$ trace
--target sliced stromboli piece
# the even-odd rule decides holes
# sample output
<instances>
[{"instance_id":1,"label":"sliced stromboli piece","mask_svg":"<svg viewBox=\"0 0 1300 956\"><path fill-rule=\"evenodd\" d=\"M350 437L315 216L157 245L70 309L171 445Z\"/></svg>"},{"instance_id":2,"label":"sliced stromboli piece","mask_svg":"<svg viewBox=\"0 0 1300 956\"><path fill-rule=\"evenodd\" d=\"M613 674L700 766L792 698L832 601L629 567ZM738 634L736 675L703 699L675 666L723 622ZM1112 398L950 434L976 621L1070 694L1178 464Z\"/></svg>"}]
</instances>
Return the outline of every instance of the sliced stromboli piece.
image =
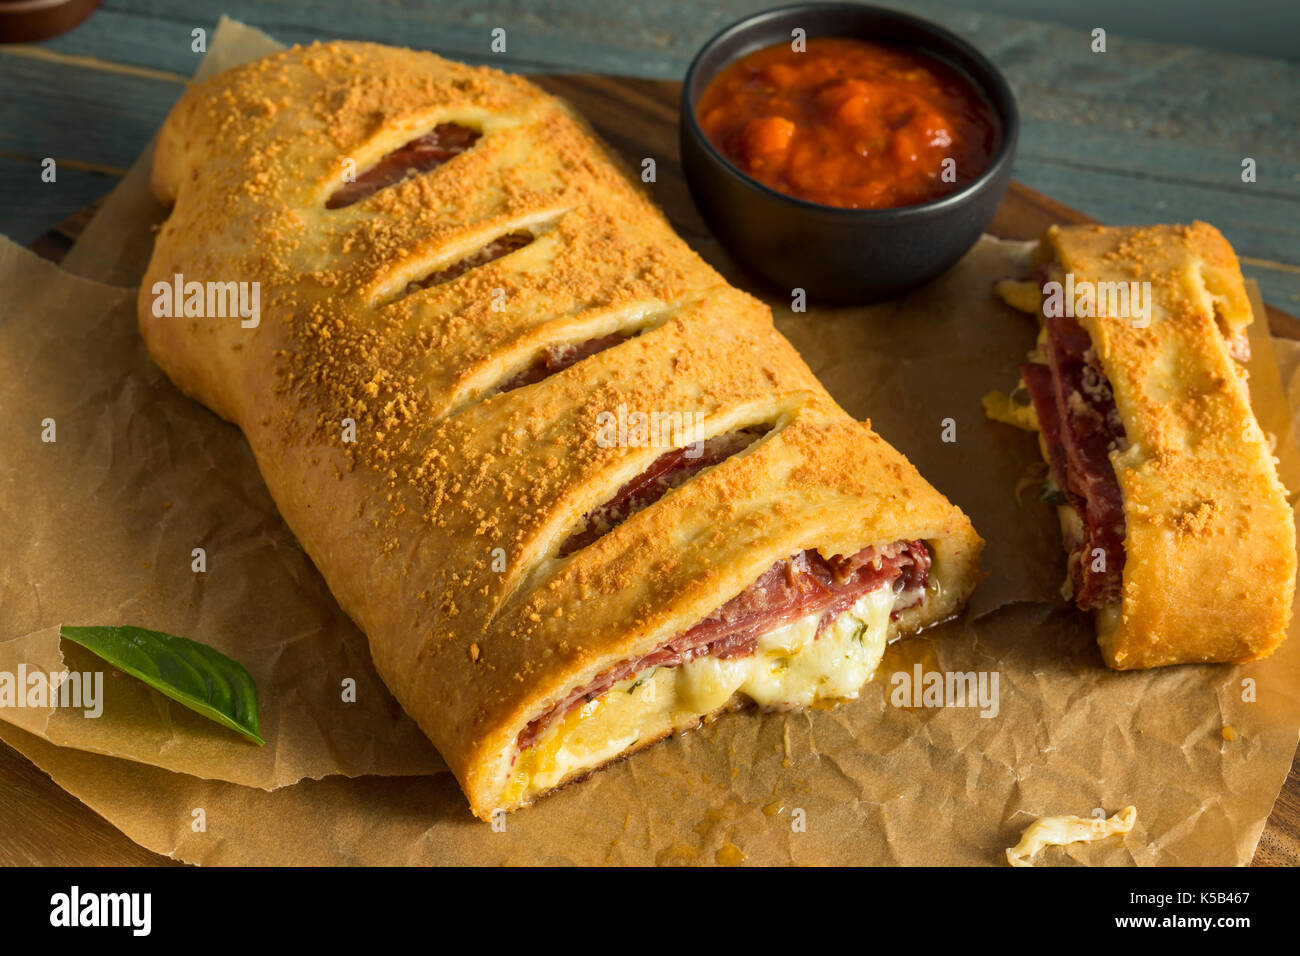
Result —
<instances>
[{"instance_id":1,"label":"sliced stromboli piece","mask_svg":"<svg viewBox=\"0 0 1300 956\"><path fill-rule=\"evenodd\" d=\"M522 80L409 51L345 42L293 49L223 74L187 93L164 126L154 169L155 192L175 208L162 228L140 299L141 330L152 355L180 387L244 429L280 511L368 641L381 676L443 754L480 818L519 806L616 758L748 700L779 708L857 694L889 641L957 613L975 584L980 540L964 517L897 452L835 405L757 300L729 287L674 234L656 208L567 107ZM152 311L152 284L175 276L260 283L262 320L253 329L221 317L162 318ZM470 148L330 209L346 159L363 172L445 122L480 131ZM524 229L533 240L498 256L492 242Z\"/></svg>"},{"instance_id":2,"label":"sliced stromboli piece","mask_svg":"<svg viewBox=\"0 0 1300 956\"><path fill-rule=\"evenodd\" d=\"M1052 227L1036 252L1033 279L999 283L999 291L1010 304L1040 316L1040 342L1021 372L1027 400L1019 406L987 402L996 415L1037 429L1069 556L1066 595L1094 616L1103 657L1111 668L1128 669L1192 662L1246 661L1265 657L1283 640L1290 619L1296 567L1294 522L1270 447L1251 410L1244 360L1249 358L1247 328L1253 316L1235 254L1217 229L1201 224L1136 228Z\"/></svg>"}]
</instances>

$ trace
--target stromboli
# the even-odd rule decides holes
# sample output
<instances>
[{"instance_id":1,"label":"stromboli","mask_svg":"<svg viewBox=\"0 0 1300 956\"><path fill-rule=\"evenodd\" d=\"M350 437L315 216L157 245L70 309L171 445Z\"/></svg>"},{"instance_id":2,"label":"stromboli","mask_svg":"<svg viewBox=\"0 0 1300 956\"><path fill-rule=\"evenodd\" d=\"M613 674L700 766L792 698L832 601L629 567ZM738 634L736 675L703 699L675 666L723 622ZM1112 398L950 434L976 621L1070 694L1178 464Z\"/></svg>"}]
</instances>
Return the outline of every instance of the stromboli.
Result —
<instances>
[{"instance_id":1,"label":"stromboli","mask_svg":"<svg viewBox=\"0 0 1300 956\"><path fill-rule=\"evenodd\" d=\"M1245 370L1236 363L1250 356L1246 329L1254 318L1236 256L1226 240L1214 227L1200 221L1190 226L1112 227L1051 227L1035 253L1035 280L999 283L999 291L1010 304L1040 316L1040 344L1022 373L1037 412L1026 421L1039 431L1042 452L1067 499L1059 508L1070 561L1067 588L1081 608L1093 612L1103 659L1114 669L1132 669L1183 663L1244 661L1267 657L1283 639L1290 621L1296 570L1295 532L1291 510L1268 443L1251 409ZM1140 315L1112 290L1141 288L1150 283L1149 314ZM1062 316L1050 296L1083 306L1084 315Z\"/></svg>"},{"instance_id":2,"label":"stromboli","mask_svg":"<svg viewBox=\"0 0 1300 956\"><path fill-rule=\"evenodd\" d=\"M244 430L279 509L343 607L367 635L380 675L442 753L480 818L524 804L612 759L742 702L741 685L780 704L827 689L851 696L889 639L955 614L974 587L980 540L962 513L928 485L904 457L835 405L756 300L730 287L692 252L568 108L522 79L412 51L338 42L293 49L222 74L186 93L162 129L153 171L154 193L171 205L140 293L140 327L151 355L180 388ZM927 587L894 595L901 571L845 610L818 592L819 617L778 628L790 678L759 675L750 661L706 656L629 679L663 691L652 704L613 686L570 737L562 713L545 741L521 748L527 728L618 666L645 660L742 596L783 561L830 568L797 585L839 598L823 576L865 573L851 561L922 541ZM671 450L671 444L595 441L599 416L617 408L701 415L701 441L755 430L762 434L561 553L614 496ZM219 316L157 317L152 307L152 285L180 275L191 281L259 281L264 318L255 329ZM336 198L349 167L359 180L443 124L477 131L471 145L421 172ZM482 253L501 237L526 231L532 240L501 255Z\"/></svg>"}]
</instances>

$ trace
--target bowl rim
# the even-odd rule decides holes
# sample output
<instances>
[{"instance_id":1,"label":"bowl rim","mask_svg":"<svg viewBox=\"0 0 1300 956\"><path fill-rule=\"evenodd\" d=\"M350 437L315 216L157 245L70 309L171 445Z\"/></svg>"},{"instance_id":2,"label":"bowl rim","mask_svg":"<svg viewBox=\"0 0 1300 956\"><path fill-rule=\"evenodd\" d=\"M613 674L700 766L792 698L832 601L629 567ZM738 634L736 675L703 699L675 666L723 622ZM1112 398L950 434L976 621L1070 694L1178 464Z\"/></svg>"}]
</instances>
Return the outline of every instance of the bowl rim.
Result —
<instances>
[{"instance_id":1,"label":"bowl rim","mask_svg":"<svg viewBox=\"0 0 1300 956\"><path fill-rule=\"evenodd\" d=\"M1001 70L971 43L932 21L893 9L873 5L841 2L814 2L789 4L756 12L733 22L716 32L698 49L683 78L680 110L683 135L687 132L702 145L707 154L731 176L766 196L804 210L845 219L877 220L922 217L958 206L1001 175L1003 167L1012 161L1019 134L1019 111L1014 95ZM704 57L722 42L762 23L795 13L814 11L851 14L871 13L911 26L942 39L980 65L992 80L991 89L965 69L942 55L918 45L917 49L956 68L977 89L993 111L1003 128L999 147L982 173L953 193L926 202L893 207L863 209L822 204L781 192L747 174L717 149L700 127L694 103L690 102L691 89ZM728 60L721 70L735 62L738 57Z\"/></svg>"}]
</instances>

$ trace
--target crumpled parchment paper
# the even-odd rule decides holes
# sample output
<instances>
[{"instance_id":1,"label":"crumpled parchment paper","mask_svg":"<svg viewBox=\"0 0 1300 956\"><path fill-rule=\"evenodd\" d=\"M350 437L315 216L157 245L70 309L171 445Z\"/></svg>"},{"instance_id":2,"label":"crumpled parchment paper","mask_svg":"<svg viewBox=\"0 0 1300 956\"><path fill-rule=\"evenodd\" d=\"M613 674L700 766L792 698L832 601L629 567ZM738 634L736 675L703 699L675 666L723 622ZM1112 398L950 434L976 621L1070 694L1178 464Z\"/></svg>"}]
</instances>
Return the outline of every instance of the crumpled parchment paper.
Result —
<instances>
[{"instance_id":1,"label":"crumpled parchment paper","mask_svg":"<svg viewBox=\"0 0 1300 956\"><path fill-rule=\"evenodd\" d=\"M1033 436L983 419L979 395L1010 386L1035 334L1032 322L995 301L991 282L1022 271L1028 246L986 238L947 275L907 298L875 307L792 312L771 297L778 323L840 403L906 453L930 481L967 511L987 541L984 580L966 617L894 646L858 701L794 714L739 713L639 754L492 826L474 821L452 776L375 677L365 646L275 512L239 432L178 393L149 361L135 331L133 288L149 255L152 225L161 218L140 164L107 202L60 270L7 242L0 244L0 284L10 304L0 330L0 668L94 669L95 658L56 639L57 624L135 623L204 640L244 662L260 684L265 748L257 749L126 678L109 674L104 716L94 721L63 709L0 709L0 736L137 842L182 860L212 864L447 863L734 863L993 864L1038 815L1138 808L1137 826L1129 836L1046 852L1046 862L1236 864L1248 862L1292 760L1300 728L1300 642L1293 636L1270 660L1240 667L1187 667L1119 674L1102 667L1090 624L1058 600L1064 564L1054 514L1019 485L1038 457ZM1283 481L1300 489L1290 409L1300 405L1300 348L1268 338L1257 296L1250 387L1262 426L1278 436ZM902 678L935 671L980 673L998 689L990 707L927 707L896 699ZM204 72L269 51L270 38L227 19L214 37ZM719 248L705 240L700 250L730 276L734 271ZM193 547L207 549L208 571L191 571ZM57 443L40 442L41 421L57 421ZM342 702L344 677L358 681L357 703Z\"/></svg>"}]
</instances>

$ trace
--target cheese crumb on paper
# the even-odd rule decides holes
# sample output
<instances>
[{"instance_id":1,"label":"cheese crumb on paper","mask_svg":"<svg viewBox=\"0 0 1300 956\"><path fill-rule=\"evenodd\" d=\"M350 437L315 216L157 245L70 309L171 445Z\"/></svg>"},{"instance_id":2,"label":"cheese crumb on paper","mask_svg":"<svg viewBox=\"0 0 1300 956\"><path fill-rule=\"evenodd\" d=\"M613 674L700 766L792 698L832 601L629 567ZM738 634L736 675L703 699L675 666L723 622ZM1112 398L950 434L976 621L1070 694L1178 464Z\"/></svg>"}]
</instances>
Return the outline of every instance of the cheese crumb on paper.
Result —
<instances>
[{"instance_id":1,"label":"cheese crumb on paper","mask_svg":"<svg viewBox=\"0 0 1300 956\"><path fill-rule=\"evenodd\" d=\"M1083 842L1094 842L1116 834L1126 834L1132 830L1137 818L1137 812L1135 806L1127 806L1106 820L1068 815L1045 817L1036 820L1025 829L1017 845L1006 850L1007 862L1014 867L1033 867L1032 859L1042 848L1049 846L1060 846Z\"/></svg>"},{"instance_id":2,"label":"cheese crumb on paper","mask_svg":"<svg viewBox=\"0 0 1300 956\"><path fill-rule=\"evenodd\" d=\"M1017 393L1024 393L1023 380L1011 394L995 391L991 391L982 396L981 401L985 416L991 420L1016 427L1028 431L1039 431L1039 425L1035 409L1026 396L1019 403L1015 399Z\"/></svg>"},{"instance_id":3,"label":"cheese crumb on paper","mask_svg":"<svg viewBox=\"0 0 1300 956\"><path fill-rule=\"evenodd\" d=\"M994 284L994 292L1006 303L1019 311L1033 315L1039 313L1042 291L1037 282L1030 280L1001 279Z\"/></svg>"}]
</instances>

